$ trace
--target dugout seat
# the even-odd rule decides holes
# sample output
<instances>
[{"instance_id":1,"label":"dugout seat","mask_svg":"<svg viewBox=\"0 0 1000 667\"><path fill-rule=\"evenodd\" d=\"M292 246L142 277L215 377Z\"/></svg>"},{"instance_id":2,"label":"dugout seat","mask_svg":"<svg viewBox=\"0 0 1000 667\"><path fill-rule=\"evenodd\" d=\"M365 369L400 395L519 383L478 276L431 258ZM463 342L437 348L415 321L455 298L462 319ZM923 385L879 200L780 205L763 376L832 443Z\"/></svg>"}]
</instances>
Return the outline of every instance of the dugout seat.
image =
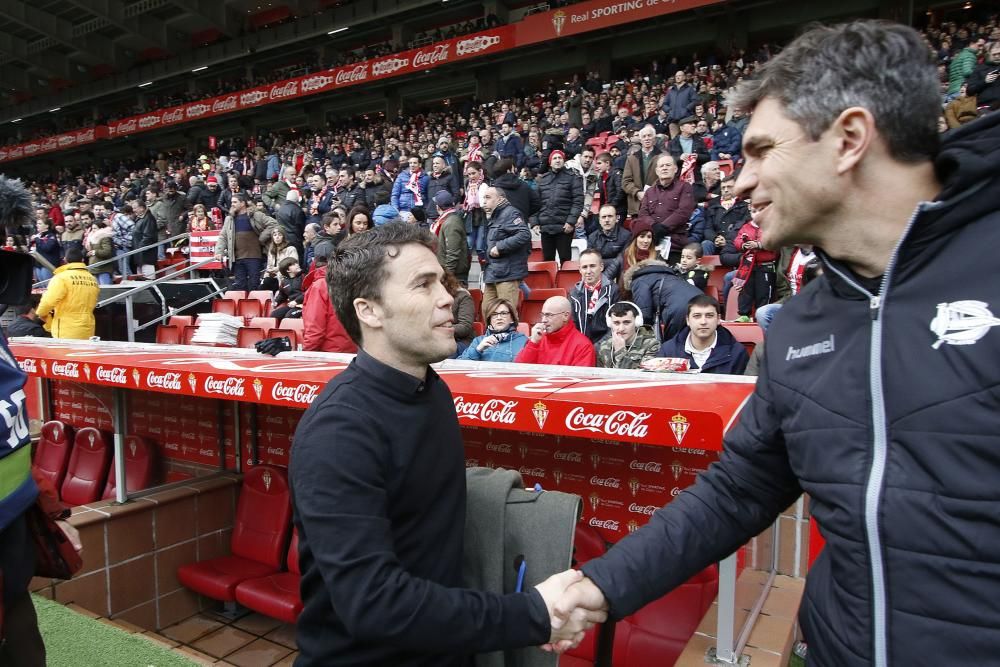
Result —
<instances>
[{"instance_id":1,"label":"dugout seat","mask_svg":"<svg viewBox=\"0 0 1000 667\"><path fill-rule=\"evenodd\" d=\"M71 453L74 433L73 428L58 420L47 421L42 427L40 437L33 459L32 466L37 473L50 481L55 489L60 489L64 480Z\"/></svg>"},{"instance_id":2,"label":"dugout seat","mask_svg":"<svg viewBox=\"0 0 1000 667\"><path fill-rule=\"evenodd\" d=\"M101 497L113 452L110 442L110 438L107 434L92 427L84 427L75 432L73 449L68 464L65 478L60 488L61 501L70 506L77 506L96 501Z\"/></svg>"},{"instance_id":3,"label":"dugout seat","mask_svg":"<svg viewBox=\"0 0 1000 667\"><path fill-rule=\"evenodd\" d=\"M291 542L287 554L287 571L275 573L267 576L244 581L237 585L235 592L236 600L244 606L257 612L290 624L295 624L303 606L299 588L301 573L298 560L298 533L293 529Z\"/></svg>"},{"instance_id":4,"label":"dugout seat","mask_svg":"<svg viewBox=\"0 0 1000 667\"><path fill-rule=\"evenodd\" d=\"M125 438L124 445L124 453L126 484L126 491L130 493L148 488L153 485L156 474L156 453L154 444L147 439L139 436L131 435ZM115 499L117 485L115 461L113 456L102 499Z\"/></svg>"}]
</instances>

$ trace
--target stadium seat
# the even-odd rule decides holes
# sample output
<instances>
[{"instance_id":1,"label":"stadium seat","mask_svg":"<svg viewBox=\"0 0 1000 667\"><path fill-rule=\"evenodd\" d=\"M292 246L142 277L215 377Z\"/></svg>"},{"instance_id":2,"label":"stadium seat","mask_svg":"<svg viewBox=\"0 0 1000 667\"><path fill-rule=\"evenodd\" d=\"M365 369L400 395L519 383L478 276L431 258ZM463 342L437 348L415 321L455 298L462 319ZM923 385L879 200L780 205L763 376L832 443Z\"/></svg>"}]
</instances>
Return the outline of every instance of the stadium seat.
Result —
<instances>
[{"instance_id":1,"label":"stadium seat","mask_svg":"<svg viewBox=\"0 0 1000 667\"><path fill-rule=\"evenodd\" d=\"M85 427L76 431L73 448L60 492L62 501L69 506L77 506L96 501L101 497L113 452L110 443L110 438L104 433L93 427Z\"/></svg>"},{"instance_id":2,"label":"stadium seat","mask_svg":"<svg viewBox=\"0 0 1000 667\"><path fill-rule=\"evenodd\" d=\"M477 321L473 321L474 336L480 336L485 334L485 327L484 323Z\"/></svg>"},{"instance_id":3,"label":"stadium seat","mask_svg":"<svg viewBox=\"0 0 1000 667\"><path fill-rule=\"evenodd\" d=\"M293 330L297 332L300 339L304 336L304 321L300 318L285 317L279 323L280 328Z\"/></svg>"},{"instance_id":4,"label":"stadium seat","mask_svg":"<svg viewBox=\"0 0 1000 667\"><path fill-rule=\"evenodd\" d=\"M523 322L519 322L517 328L517 332L525 335L526 336L530 336L530 327L528 323Z\"/></svg>"},{"instance_id":5,"label":"stadium seat","mask_svg":"<svg viewBox=\"0 0 1000 667\"><path fill-rule=\"evenodd\" d=\"M575 272L579 277L579 261L567 260L560 265L559 270L562 271Z\"/></svg>"},{"instance_id":6,"label":"stadium seat","mask_svg":"<svg viewBox=\"0 0 1000 667\"><path fill-rule=\"evenodd\" d=\"M211 313L219 313L236 316L238 302L232 299L216 299L211 302Z\"/></svg>"},{"instance_id":7,"label":"stadium seat","mask_svg":"<svg viewBox=\"0 0 1000 667\"><path fill-rule=\"evenodd\" d=\"M240 290L231 290L223 293L223 297L221 298L237 301L241 299L247 298L247 292Z\"/></svg>"},{"instance_id":8,"label":"stadium seat","mask_svg":"<svg viewBox=\"0 0 1000 667\"><path fill-rule=\"evenodd\" d=\"M281 568L291 522L290 495L286 472L274 466L262 465L250 468L245 474L238 502L231 540L231 555L186 564L177 569L178 578L182 585L206 597L227 602L235 602L235 588L240 582L277 573Z\"/></svg>"},{"instance_id":9,"label":"stadium seat","mask_svg":"<svg viewBox=\"0 0 1000 667\"><path fill-rule=\"evenodd\" d=\"M194 344L192 340L197 330L197 326L192 326L183 327L181 339L182 344L186 345L190 345Z\"/></svg>"},{"instance_id":10,"label":"stadium seat","mask_svg":"<svg viewBox=\"0 0 1000 667\"><path fill-rule=\"evenodd\" d=\"M592 559L603 555L607 549L604 539L596 529L582 522L578 522L575 530L573 560L574 569ZM559 659L559 667L593 667L597 658L597 628L592 628L586 632L583 640L579 646L566 652Z\"/></svg>"},{"instance_id":11,"label":"stadium seat","mask_svg":"<svg viewBox=\"0 0 1000 667\"><path fill-rule=\"evenodd\" d=\"M39 441L36 447L32 464L33 469L40 475L50 481L55 489L61 488L65 476L71 453L74 433L73 428L58 420L52 420L43 424Z\"/></svg>"},{"instance_id":12,"label":"stadium seat","mask_svg":"<svg viewBox=\"0 0 1000 667\"><path fill-rule=\"evenodd\" d=\"M612 663L614 667L626 667L632 665L673 665L680 655L718 593L718 566L712 565L665 596L649 604L634 614L618 622L615 628L614 647Z\"/></svg>"},{"instance_id":13,"label":"stadium seat","mask_svg":"<svg viewBox=\"0 0 1000 667\"><path fill-rule=\"evenodd\" d=\"M171 315L167 323L168 325L181 327L193 325L195 322L195 316L189 315Z\"/></svg>"},{"instance_id":14,"label":"stadium seat","mask_svg":"<svg viewBox=\"0 0 1000 667\"><path fill-rule=\"evenodd\" d=\"M731 289L725 304L724 305L724 321L735 321L739 316L738 305L739 290Z\"/></svg>"},{"instance_id":15,"label":"stadium seat","mask_svg":"<svg viewBox=\"0 0 1000 667\"><path fill-rule=\"evenodd\" d=\"M262 340L266 337L263 329L256 327L241 327L237 333L237 348L253 348L257 342Z\"/></svg>"},{"instance_id":16,"label":"stadium seat","mask_svg":"<svg viewBox=\"0 0 1000 667\"><path fill-rule=\"evenodd\" d=\"M528 259L529 263L540 262L544 261L544 256L542 251L541 244L540 240L532 240L532 249Z\"/></svg>"},{"instance_id":17,"label":"stadium seat","mask_svg":"<svg viewBox=\"0 0 1000 667\"><path fill-rule=\"evenodd\" d=\"M270 330L278 326L277 319L270 317L252 317L248 323L248 327L254 327L262 329L266 337L268 337Z\"/></svg>"},{"instance_id":18,"label":"stadium seat","mask_svg":"<svg viewBox=\"0 0 1000 667\"><path fill-rule=\"evenodd\" d=\"M573 289L577 283L581 281L581 276L578 270L572 270L560 269L556 276L556 280L555 287L565 289L567 293ZM570 262L566 262L568 265Z\"/></svg>"},{"instance_id":19,"label":"stadium seat","mask_svg":"<svg viewBox=\"0 0 1000 667\"><path fill-rule=\"evenodd\" d=\"M721 267L721 259L719 255L705 255L697 262L702 266L707 268L710 267Z\"/></svg>"},{"instance_id":20,"label":"stadium seat","mask_svg":"<svg viewBox=\"0 0 1000 667\"><path fill-rule=\"evenodd\" d=\"M546 289L551 288L555 286L556 274L558 270L558 266L555 261L543 262L532 262L528 261L528 268L529 274L525 281L531 289L539 288ZM548 274L548 284L543 284L533 285L530 281L532 274L543 273Z\"/></svg>"},{"instance_id":21,"label":"stadium seat","mask_svg":"<svg viewBox=\"0 0 1000 667\"><path fill-rule=\"evenodd\" d=\"M540 289L532 290L531 294L522 303L519 310L519 321L532 325L541 321L541 314L544 303L549 297L560 296L565 297L567 293L566 289L558 288Z\"/></svg>"},{"instance_id":22,"label":"stadium seat","mask_svg":"<svg viewBox=\"0 0 1000 667\"><path fill-rule=\"evenodd\" d=\"M242 299L238 302L237 315L250 319L249 318L259 317L264 315L264 308L262 304L259 300L252 298L248 299Z\"/></svg>"},{"instance_id":23,"label":"stadium seat","mask_svg":"<svg viewBox=\"0 0 1000 667\"><path fill-rule=\"evenodd\" d=\"M724 178L729 177L733 173L734 169L734 163L730 158L725 160L718 160L717 162L720 170Z\"/></svg>"},{"instance_id":24,"label":"stadium seat","mask_svg":"<svg viewBox=\"0 0 1000 667\"><path fill-rule=\"evenodd\" d=\"M266 290L254 290L249 292L248 293L246 299L255 299L260 302L263 312L262 314L266 316L270 314L273 300L273 292Z\"/></svg>"},{"instance_id":25,"label":"stadium seat","mask_svg":"<svg viewBox=\"0 0 1000 667\"><path fill-rule=\"evenodd\" d=\"M173 325L158 325L156 333L156 343L163 344L179 344L181 341L181 328Z\"/></svg>"},{"instance_id":26,"label":"stadium seat","mask_svg":"<svg viewBox=\"0 0 1000 667\"><path fill-rule=\"evenodd\" d=\"M756 345L763 343L764 339L763 331L757 323L738 323L728 322L723 325L734 337L739 342L745 347L748 355L752 355Z\"/></svg>"},{"instance_id":27,"label":"stadium seat","mask_svg":"<svg viewBox=\"0 0 1000 667\"><path fill-rule=\"evenodd\" d=\"M483 322L482 304L483 300L483 293L481 289L475 288L469 288L469 292L473 299L475 315L474 317L475 321Z\"/></svg>"},{"instance_id":28,"label":"stadium seat","mask_svg":"<svg viewBox=\"0 0 1000 667\"><path fill-rule=\"evenodd\" d=\"M292 350L298 350L299 340L299 332L293 329L288 329L276 327L270 330L266 335L267 338L273 338L287 336L290 340Z\"/></svg>"},{"instance_id":29,"label":"stadium seat","mask_svg":"<svg viewBox=\"0 0 1000 667\"><path fill-rule=\"evenodd\" d=\"M291 541L287 554L287 571L279 572L263 577L243 581L236 586L235 593L236 600L242 605L254 611L290 624L295 624L303 606L299 588L301 573L298 560L298 533L293 529Z\"/></svg>"},{"instance_id":30,"label":"stadium seat","mask_svg":"<svg viewBox=\"0 0 1000 667\"><path fill-rule=\"evenodd\" d=\"M147 439L133 435L125 437L124 446L124 452L126 483L126 492L131 493L148 488L153 485L156 477L156 452L154 444ZM115 461L113 456L102 499L108 499L115 498L117 485Z\"/></svg>"}]
</instances>

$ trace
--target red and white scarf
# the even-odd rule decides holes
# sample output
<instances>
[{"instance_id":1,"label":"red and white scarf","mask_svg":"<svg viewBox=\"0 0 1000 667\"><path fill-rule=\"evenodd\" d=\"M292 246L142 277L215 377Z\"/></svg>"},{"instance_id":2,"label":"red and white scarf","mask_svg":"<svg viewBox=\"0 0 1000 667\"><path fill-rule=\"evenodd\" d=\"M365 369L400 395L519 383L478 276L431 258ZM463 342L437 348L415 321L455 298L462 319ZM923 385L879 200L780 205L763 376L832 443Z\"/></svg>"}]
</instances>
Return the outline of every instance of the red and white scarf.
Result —
<instances>
[{"instance_id":1,"label":"red and white scarf","mask_svg":"<svg viewBox=\"0 0 1000 667\"><path fill-rule=\"evenodd\" d=\"M482 181L474 181L470 178L466 192L465 200L463 206L464 210L469 211L481 207L478 190Z\"/></svg>"},{"instance_id":2,"label":"red and white scarf","mask_svg":"<svg viewBox=\"0 0 1000 667\"><path fill-rule=\"evenodd\" d=\"M328 189L328 185L325 185L319 193L312 195L310 202L310 216L319 216L318 207Z\"/></svg>"},{"instance_id":3,"label":"red and white scarf","mask_svg":"<svg viewBox=\"0 0 1000 667\"><path fill-rule=\"evenodd\" d=\"M434 236L439 236L440 230L444 219L456 209L452 207L447 209L439 211L439 217L431 223L429 230Z\"/></svg>"},{"instance_id":4,"label":"red and white scarf","mask_svg":"<svg viewBox=\"0 0 1000 667\"><path fill-rule=\"evenodd\" d=\"M422 197L420 191L419 182L422 171L418 169L416 170L410 170L409 179L405 187L413 194L414 201L413 206L423 206Z\"/></svg>"},{"instance_id":5,"label":"red and white scarf","mask_svg":"<svg viewBox=\"0 0 1000 667\"><path fill-rule=\"evenodd\" d=\"M695 183L695 171L697 159L696 155L692 153L687 155L683 160L680 176L680 179L691 184Z\"/></svg>"}]
</instances>

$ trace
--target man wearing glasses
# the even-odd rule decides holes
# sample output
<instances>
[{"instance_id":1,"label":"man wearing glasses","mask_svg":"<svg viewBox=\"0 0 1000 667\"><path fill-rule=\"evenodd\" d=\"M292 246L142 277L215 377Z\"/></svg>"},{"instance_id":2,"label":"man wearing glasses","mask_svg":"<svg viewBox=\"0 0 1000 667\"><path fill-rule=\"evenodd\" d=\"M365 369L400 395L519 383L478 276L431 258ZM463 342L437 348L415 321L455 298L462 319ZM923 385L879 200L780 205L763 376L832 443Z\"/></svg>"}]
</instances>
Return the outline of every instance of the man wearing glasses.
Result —
<instances>
[{"instance_id":1,"label":"man wearing glasses","mask_svg":"<svg viewBox=\"0 0 1000 667\"><path fill-rule=\"evenodd\" d=\"M596 356L593 344L588 337L581 333L570 323L571 307L569 300L564 297L552 297L545 301L541 315L542 321L532 326L530 340L514 360L519 363L543 364L588 367L595 367Z\"/></svg>"}]
</instances>

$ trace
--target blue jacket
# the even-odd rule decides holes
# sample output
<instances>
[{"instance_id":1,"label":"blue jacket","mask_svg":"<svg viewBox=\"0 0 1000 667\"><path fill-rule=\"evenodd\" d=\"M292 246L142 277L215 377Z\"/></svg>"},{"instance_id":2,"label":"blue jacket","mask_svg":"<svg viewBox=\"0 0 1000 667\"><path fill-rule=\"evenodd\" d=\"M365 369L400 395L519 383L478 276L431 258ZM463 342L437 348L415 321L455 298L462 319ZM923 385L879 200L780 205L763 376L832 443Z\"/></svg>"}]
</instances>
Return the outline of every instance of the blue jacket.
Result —
<instances>
[{"instance_id":1,"label":"blue jacket","mask_svg":"<svg viewBox=\"0 0 1000 667\"><path fill-rule=\"evenodd\" d=\"M725 439L721 460L602 559L585 564L582 569L608 597L613 618L620 618L667 592L765 529L804 492L826 543L810 570L798 616L813 666L993 664L1000 641L1000 524L997 520L1000 471L996 434L1000 431L1000 365L983 362L1000 357L999 274L992 270L978 271L973 279L942 280L955 266L994 267L1000 238L1000 114L991 114L951 131L934 164L944 187L935 201L918 206L890 259L875 296L851 270L819 253L826 272L784 305L769 327L756 389Z\"/></svg>"},{"instance_id":2,"label":"blue jacket","mask_svg":"<svg viewBox=\"0 0 1000 667\"><path fill-rule=\"evenodd\" d=\"M414 194L409 190L406 187L410 179L410 169L401 171L395 180L391 194L391 203L399 212L408 211L416 206ZM424 172L422 172L418 178L418 189L419 189L423 206L426 207L428 202L428 190L429 176Z\"/></svg>"},{"instance_id":3,"label":"blue jacket","mask_svg":"<svg viewBox=\"0 0 1000 667\"><path fill-rule=\"evenodd\" d=\"M499 257L488 256L488 261L484 274L484 283L494 283L521 280L528 274L528 258L531 252L531 233L520 212L511 203L504 203L495 209L487 223L487 253L496 246L499 252Z\"/></svg>"},{"instance_id":4,"label":"blue jacket","mask_svg":"<svg viewBox=\"0 0 1000 667\"><path fill-rule=\"evenodd\" d=\"M501 136L497 139L495 147L497 153L501 159L506 158L511 158L519 169L522 165L524 160L523 141L517 132L512 130L506 137Z\"/></svg>"},{"instance_id":5,"label":"blue jacket","mask_svg":"<svg viewBox=\"0 0 1000 667\"><path fill-rule=\"evenodd\" d=\"M749 360L746 350L725 327L720 325L717 331L717 342L709 357L700 369L702 373L742 375ZM663 343L657 355L663 357L685 358L690 361L692 369L699 368L690 353L685 351L685 345L690 332L689 327L685 327L672 338Z\"/></svg>"},{"instance_id":6,"label":"blue jacket","mask_svg":"<svg viewBox=\"0 0 1000 667\"><path fill-rule=\"evenodd\" d=\"M470 345L458 358L465 360L499 362L513 362L518 353L522 350L528 341L528 337L515 331L507 340L487 348L481 354L476 348L488 334L475 337Z\"/></svg>"},{"instance_id":7,"label":"blue jacket","mask_svg":"<svg viewBox=\"0 0 1000 667\"><path fill-rule=\"evenodd\" d=\"M389 204L383 204L376 207L372 215L374 225L378 226L398 220L400 219L399 211L393 206Z\"/></svg>"},{"instance_id":8,"label":"blue jacket","mask_svg":"<svg viewBox=\"0 0 1000 667\"><path fill-rule=\"evenodd\" d=\"M664 100L663 109L667 112L668 122L676 122L692 114L697 100L697 92L692 84L688 83L679 88L674 85L670 86Z\"/></svg>"},{"instance_id":9,"label":"blue jacket","mask_svg":"<svg viewBox=\"0 0 1000 667\"><path fill-rule=\"evenodd\" d=\"M713 147L711 151L711 160L719 160L719 154L723 153L731 155L734 162L740 159L741 153L742 134L738 128L727 124L713 134Z\"/></svg>"}]
</instances>

